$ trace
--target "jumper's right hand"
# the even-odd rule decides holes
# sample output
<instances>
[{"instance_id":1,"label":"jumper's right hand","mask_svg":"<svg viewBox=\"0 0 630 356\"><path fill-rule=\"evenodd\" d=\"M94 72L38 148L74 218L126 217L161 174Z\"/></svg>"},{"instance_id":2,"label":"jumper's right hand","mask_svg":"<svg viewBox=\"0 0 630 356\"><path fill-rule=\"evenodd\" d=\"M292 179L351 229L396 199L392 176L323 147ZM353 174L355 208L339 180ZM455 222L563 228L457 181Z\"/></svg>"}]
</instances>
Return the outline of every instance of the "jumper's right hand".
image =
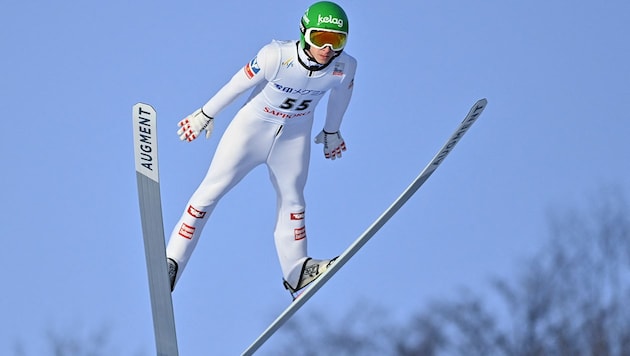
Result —
<instances>
[{"instance_id":1,"label":"jumper's right hand","mask_svg":"<svg viewBox=\"0 0 630 356\"><path fill-rule=\"evenodd\" d=\"M178 124L180 128L177 133L182 141L186 140L186 141L190 142L197 138L203 130L206 130L206 138L210 137L214 127L214 119L206 115L202 110L203 109L199 109L179 122Z\"/></svg>"}]
</instances>

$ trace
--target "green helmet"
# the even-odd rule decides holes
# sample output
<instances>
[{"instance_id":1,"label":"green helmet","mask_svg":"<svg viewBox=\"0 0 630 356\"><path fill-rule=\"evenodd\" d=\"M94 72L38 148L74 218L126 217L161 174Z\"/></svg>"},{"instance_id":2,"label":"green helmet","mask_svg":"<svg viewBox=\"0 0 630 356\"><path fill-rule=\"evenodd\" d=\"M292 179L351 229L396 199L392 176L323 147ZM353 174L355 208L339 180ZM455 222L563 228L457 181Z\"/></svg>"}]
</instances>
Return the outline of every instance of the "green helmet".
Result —
<instances>
[{"instance_id":1,"label":"green helmet","mask_svg":"<svg viewBox=\"0 0 630 356\"><path fill-rule=\"evenodd\" d=\"M335 51L341 51L345 45L349 27L347 16L343 9L338 5L329 1L321 1L313 4L307 9L301 19L300 26L301 34L300 41L301 47L306 49L313 45L317 47L323 47L312 40L316 39L310 34L318 30L333 32L341 35L333 38L328 37L327 39L335 43L325 43L324 45L330 45Z\"/></svg>"}]
</instances>

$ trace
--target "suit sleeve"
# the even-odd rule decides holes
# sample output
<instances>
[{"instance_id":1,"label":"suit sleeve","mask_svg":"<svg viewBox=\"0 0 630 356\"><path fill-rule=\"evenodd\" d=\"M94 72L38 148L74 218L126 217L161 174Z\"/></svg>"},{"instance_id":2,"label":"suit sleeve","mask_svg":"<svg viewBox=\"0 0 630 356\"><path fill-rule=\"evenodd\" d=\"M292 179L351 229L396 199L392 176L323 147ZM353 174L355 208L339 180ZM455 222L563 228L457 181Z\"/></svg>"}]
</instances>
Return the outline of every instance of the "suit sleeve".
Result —
<instances>
[{"instance_id":1,"label":"suit sleeve","mask_svg":"<svg viewBox=\"0 0 630 356\"><path fill-rule=\"evenodd\" d=\"M332 89L331 89L328 101L326 118L324 126L324 130L330 133L339 131L343 117L348 106L352 95L354 83L354 79L357 65L357 60L350 56L347 56L346 69L344 74L344 78L339 85Z\"/></svg>"},{"instance_id":2,"label":"suit sleeve","mask_svg":"<svg viewBox=\"0 0 630 356\"><path fill-rule=\"evenodd\" d=\"M214 117L243 93L251 88L272 77L277 73L278 68L279 48L274 42L263 47L253 59L249 62L240 70L203 106L203 112L209 116Z\"/></svg>"}]
</instances>

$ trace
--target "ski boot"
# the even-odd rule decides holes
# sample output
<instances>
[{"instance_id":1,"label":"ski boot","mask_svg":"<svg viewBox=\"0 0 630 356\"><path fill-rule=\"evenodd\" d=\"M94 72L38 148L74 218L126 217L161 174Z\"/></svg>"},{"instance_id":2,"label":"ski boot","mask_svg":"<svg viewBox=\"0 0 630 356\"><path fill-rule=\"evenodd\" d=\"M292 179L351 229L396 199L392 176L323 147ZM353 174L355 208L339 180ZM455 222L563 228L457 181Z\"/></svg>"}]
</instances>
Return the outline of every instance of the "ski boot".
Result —
<instances>
[{"instance_id":1,"label":"ski boot","mask_svg":"<svg viewBox=\"0 0 630 356\"><path fill-rule=\"evenodd\" d=\"M174 289L178 268L178 266L177 262L170 258L167 258L168 269L169 281L170 281L171 293Z\"/></svg>"},{"instance_id":2,"label":"ski boot","mask_svg":"<svg viewBox=\"0 0 630 356\"><path fill-rule=\"evenodd\" d=\"M300 278L295 288L289 284L286 280L283 280L283 284L285 288L289 291L294 301L301 293L298 292L314 281L320 276L333 264L337 257L334 258L329 260L317 260L310 258L308 258L304 261L300 275Z\"/></svg>"}]
</instances>

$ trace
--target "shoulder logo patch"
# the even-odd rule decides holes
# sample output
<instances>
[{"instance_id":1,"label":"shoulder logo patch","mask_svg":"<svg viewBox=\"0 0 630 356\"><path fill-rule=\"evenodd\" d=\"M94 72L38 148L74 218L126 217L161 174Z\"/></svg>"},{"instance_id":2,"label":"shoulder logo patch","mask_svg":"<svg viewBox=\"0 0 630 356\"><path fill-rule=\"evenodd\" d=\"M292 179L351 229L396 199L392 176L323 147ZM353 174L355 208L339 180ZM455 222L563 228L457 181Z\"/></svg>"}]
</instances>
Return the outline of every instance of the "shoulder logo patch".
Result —
<instances>
[{"instance_id":1,"label":"shoulder logo patch","mask_svg":"<svg viewBox=\"0 0 630 356\"><path fill-rule=\"evenodd\" d=\"M260 68L257 62L257 57L254 57L250 62L245 65L244 70L245 73L248 78L251 79L260 71Z\"/></svg>"}]
</instances>

